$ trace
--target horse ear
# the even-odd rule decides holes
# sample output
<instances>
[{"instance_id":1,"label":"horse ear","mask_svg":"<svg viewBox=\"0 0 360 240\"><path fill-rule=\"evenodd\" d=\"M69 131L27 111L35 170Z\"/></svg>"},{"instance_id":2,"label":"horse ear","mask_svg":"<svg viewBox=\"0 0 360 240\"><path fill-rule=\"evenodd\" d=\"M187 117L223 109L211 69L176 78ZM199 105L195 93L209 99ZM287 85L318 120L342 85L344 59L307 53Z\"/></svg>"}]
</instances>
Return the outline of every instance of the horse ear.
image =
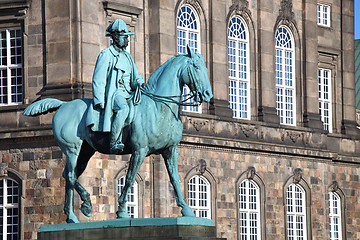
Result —
<instances>
[{"instance_id":1,"label":"horse ear","mask_svg":"<svg viewBox=\"0 0 360 240\"><path fill-rule=\"evenodd\" d=\"M188 55L191 57L189 58L193 58L194 54L193 50L188 46L190 45L187 45L187 49Z\"/></svg>"}]
</instances>

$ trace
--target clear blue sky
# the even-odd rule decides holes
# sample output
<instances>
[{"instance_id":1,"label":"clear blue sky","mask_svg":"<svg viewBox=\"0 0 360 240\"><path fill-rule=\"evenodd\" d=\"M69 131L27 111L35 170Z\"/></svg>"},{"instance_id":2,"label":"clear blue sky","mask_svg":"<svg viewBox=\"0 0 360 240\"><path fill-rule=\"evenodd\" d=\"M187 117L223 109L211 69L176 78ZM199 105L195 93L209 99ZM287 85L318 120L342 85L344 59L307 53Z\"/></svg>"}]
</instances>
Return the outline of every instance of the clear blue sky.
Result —
<instances>
[{"instance_id":1,"label":"clear blue sky","mask_svg":"<svg viewBox=\"0 0 360 240\"><path fill-rule=\"evenodd\" d=\"M355 12L354 11L355 18L355 39L360 39L360 0L355 0L355 10L354 8Z\"/></svg>"}]
</instances>

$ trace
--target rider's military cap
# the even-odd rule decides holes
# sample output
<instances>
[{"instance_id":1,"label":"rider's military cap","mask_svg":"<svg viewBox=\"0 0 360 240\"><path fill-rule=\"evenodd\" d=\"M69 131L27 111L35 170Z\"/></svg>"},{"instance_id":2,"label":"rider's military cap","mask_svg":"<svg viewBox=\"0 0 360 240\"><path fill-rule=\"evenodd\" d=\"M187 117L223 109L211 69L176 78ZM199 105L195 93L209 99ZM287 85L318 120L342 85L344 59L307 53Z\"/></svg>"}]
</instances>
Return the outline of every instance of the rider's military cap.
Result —
<instances>
[{"instance_id":1,"label":"rider's military cap","mask_svg":"<svg viewBox=\"0 0 360 240\"><path fill-rule=\"evenodd\" d=\"M114 32L119 32L121 36L122 35L133 35L136 33L131 32L130 33L126 24L123 20L119 19L114 19L109 25L106 30L109 33L105 35L108 36L109 36Z\"/></svg>"}]
</instances>

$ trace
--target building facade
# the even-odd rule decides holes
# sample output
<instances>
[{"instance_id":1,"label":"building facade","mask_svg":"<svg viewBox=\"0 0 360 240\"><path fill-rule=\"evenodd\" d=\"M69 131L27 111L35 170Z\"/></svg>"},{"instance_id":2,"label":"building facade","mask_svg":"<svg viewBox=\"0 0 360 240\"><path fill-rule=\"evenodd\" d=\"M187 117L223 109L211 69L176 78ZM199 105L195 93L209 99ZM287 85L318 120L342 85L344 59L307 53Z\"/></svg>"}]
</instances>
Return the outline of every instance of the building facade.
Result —
<instances>
[{"instance_id":1,"label":"building facade","mask_svg":"<svg viewBox=\"0 0 360 240\"><path fill-rule=\"evenodd\" d=\"M184 196L197 216L211 218L217 230L217 236L229 239L360 239L360 195L359 191L360 159L360 136L356 124L354 56L354 2L350 0L301 1L283 0L266 1L230 0L115 0L111 1L91 0L0 0L0 160L0 217L3 239L36 239L41 224L65 223L66 217L63 210L65 180L61 176L66 161L52 134L51 120L54 113L33 118L23 116L22 111L35 100L50 97L68 101L78 98L92 98L92 75L97 55L111 43L105 36L105 30L109 22L117 18L123 19L135 36L130 38L129 49L142 76L146 79L164 62L175 55L185 53L186 44L203 55L207 66L214 96L210 103L204 103L199 107L184 107L181 113L184 126L183 138L179 147L179 170ZM129 157L95 153L79 182L90 192L94 213L89 219L80 213L81 198L75 194L75 210L80 221L95 221L115 218L118 194L122 187ZM181 215L161 156L149 156L143 163L130 194L128 208L132 218L169 217Z\"/></svg>"},{"instance_id":2,"label":"building facade","mask_svg":"<svg viewBox=\"0 0 360 240\"><path fill-rule=\"evenodd\" d=\"M358 125L360 125L360 84L360 39L356 39L355 42L354 46L355 54L355 85L356 103L357 121Z\"/></svg>"}]
</instances>

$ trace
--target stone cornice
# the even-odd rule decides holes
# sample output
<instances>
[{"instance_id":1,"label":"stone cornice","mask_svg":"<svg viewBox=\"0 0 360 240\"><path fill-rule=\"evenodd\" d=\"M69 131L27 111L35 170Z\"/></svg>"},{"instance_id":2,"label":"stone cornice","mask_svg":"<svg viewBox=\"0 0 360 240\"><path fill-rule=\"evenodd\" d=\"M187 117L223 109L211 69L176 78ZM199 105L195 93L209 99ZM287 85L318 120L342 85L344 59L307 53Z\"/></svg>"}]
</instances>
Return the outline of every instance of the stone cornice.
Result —
<instances>
[{"instance_id":1,"label":"stone cornice","mask_svg":"<svg viewBox=\"0 0 360 240\"><path fill-rule=\"evenodd\" d=\"M142 9L135 7L127 5L122 4L117 2L111 1L104 1L103 4L104 10L105 10L107 14L111 16L114 13L121 13L129 15L134 15L138 16L141 14L142 10Z\"/></svg>"},{"instance_id":2,"label":"stone cornice","mask_svg":"<svg viewBox=\"0 0 360 240\"><path fill-rule=\"evenodd\" d=\"M13 1L2 1L0 5L0 21L3 20L20 20L25 18L27 11L30 6L29 0L17 0Z\"/></svg>"}]
</instances>

